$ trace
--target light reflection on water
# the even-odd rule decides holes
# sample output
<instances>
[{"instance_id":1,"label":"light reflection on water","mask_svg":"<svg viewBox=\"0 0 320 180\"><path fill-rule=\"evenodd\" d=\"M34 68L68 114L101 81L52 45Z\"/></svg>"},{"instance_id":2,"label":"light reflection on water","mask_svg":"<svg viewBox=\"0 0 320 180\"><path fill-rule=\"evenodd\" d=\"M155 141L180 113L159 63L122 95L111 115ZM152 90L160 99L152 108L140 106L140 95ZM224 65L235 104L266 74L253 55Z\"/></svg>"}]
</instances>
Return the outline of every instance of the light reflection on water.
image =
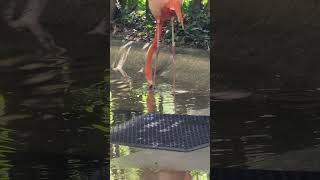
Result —
<instances>
[{"instance_id":1,"label":"light reflection on water","mask_svg":"<svg viewBox=\"0 0 320 180\"><path fill-rule=\"evenodd\" d=\"M14 131L9 129L1 128L0 131L0 145L1 143L0 150L0 175L1 179L9 179L9 172L12 167L13 167L12 163L7 156L9 154L15 153L16 150L14 140L9 136L13 133L15 133Z\"/></svg>"}]
</instances>

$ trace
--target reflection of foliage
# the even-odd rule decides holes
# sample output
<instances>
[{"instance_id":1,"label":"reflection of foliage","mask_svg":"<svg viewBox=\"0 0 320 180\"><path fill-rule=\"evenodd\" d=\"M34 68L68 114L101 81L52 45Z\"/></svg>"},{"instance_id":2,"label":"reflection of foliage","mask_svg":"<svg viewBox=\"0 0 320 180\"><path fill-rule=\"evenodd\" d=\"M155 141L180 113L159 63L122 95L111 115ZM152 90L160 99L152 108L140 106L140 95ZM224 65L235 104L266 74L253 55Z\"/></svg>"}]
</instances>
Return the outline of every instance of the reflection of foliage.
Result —
<instances>
[{"instance_id":1,"label":"reflection of foliage","mask_svg":"<svg viewBox=\"0 0 320 180\"><path fill-rule=\"evenodd\" d=\"M3 96L3 95L0 94L0 116L4 114L5 112L4 113L5 105L5 100Z\"/></svg>"},{"instance_id":2,"label":"reflection of foliage","mask_svg":"<svg viewBox=\"0 0 320 180\"><path fill-rule=\"evenodd\" d=\"M15 131L3 128L0 128L0 159L0 179L3 180L9 180L9 172L12 166L10 163L11 163L7 158L7 154L10 153L14 153L16 149L11 147L14 140L10 138L9 134Z\"/></svg>"},{"instance_id":3,"label":"reflection of foliage","mask_svg":"<svg viewBox=\"0 0 320 180\"><path fill-rule=\"evenodd\" d=\"M121 6L119 10L119 15L115 17L115 22L120 28L117 30L120 31L116 35L127 40L138 40L151 41L155 30L155 21L153 17L149 18L151 16L148 12L148 8L146 5L146 0L123 0L122 2L127 4L125 6ZM210 39L209 35L210 29L210 19L207 14L207 10L206 6L209 0L201 0L202 5L198 8L194 8L190 0L184 0L182 9L184 16L185 25L186 27L185 31L179 26L175 27L178 28L176 41L178 46L189 46L199 48L208 48ZM167 43L171 42L170 26L165 26L164 32L166 32L164 36L165 42Z\"/></svg>"},{"instance_id":4,"label":"reflection of foliage","mask_svg":"<svg viewBox=\"0 0 320 180\"><path fill-rule=\"evenodd\" d=\"M110 120L109 123L110 121L110 127L114 122L113 115L114 117L114 115L112 111L113 109L113 101L111 101L112 99L112 93L110 90L110 98L109 96L110 100L109 106L110 104L110 106L108 110L109 114L108 116Z\"/></svg>"},{"instance_id":5,"label":"reflection of foliage","mask_svg":"<svg viewBox=\"0 0 320 180\"><path fill-rule=\"evenodd\" d=\"M97 130L101 131L105 134L109 134L108 124L109 116L109 107L108 98L106 98L107 91L105 87L105 83L103 82L101 83L95 84L90 86L86 88L71 90L70 91L71 96L68 96L72 103L74 111L80 113L85 112L90 114L99 115L103 121L96 121L91 125Z\"/></svg>"},{"instance_id":6,"label":"reflection of foliage","mask_svg":"<svg viewBox=\"0 0 320 180\"><path fill-rule=\"evenodd\" d=\"M139 169L133 168L130 168L126 169L118 169L110 172L111 178L109 179L114 180L140 180L140 173Z\"/></svg>"},{"instance_id":7,"label":"reflection of foliage","mask_svg":"<svg viewBox=\"0 0 320 180\"><path fill-rule=\"evenodd\" d=\"M162 97L162 101L164 102L161 103L162 107L162 112L165 114L173 114L177 113L174 111L176 111L175 106L175 101L174 97L172 93L167 91L164 91L160 96Z\"/></svg>"},{"instance_id":8,"label":"reflection of foliage","mask_svg":"<svg viewBox=\"0 0 320 180\"><path fill-rule=\"evenodd\" d=\"M84 110L89 113L91 113L95 111L93 110L97 107L103 106L107 104L106 100L105 102L105 97L106 91L104 87L104 83L99 83L101 84L95 84L87 88L86 88L71 90L70 91L71 94L70 99L73 103L74 107L72 107L76 110L80 110L80 111Z\"/></svg>"},{"instance_id":9,"label":"reflection of foliage","mask_svg":"<svg viewBox=\"0 0 320 180\"><path fill-rule=\"evenodd\" d=\"M208 173L199 171L191 171L192 180L208 180Z\"/></svg>"},{"instance_id":10,"label":"reflection of foliage","mask_svg":"<svg viewBox=\"0 0 320 180\"><path fill-rule=\"evenodd\" d=\"M112 150L111 155L112 153L113 157L117 157L129 155L130 153L130 147L121 145L117 145L113 144L112 146Z\"/></svg>"},{"instance_id":11,"label":"reflection of foliage","mask_svg":"<svg viewBox=\"0 0 320 180\"><path fill-rule=\"evenodd\" d=\"M111 178L109 179L114 180L126 179L131 180L139 180L140 174L140 170L136 168L119 169L118 167L114 167L112 163L111 164L110 172ZM111 150L112 151L111 153L112 157L118 157L125 156L129 155L131 150L130 147L126 146L118 145L112 145Z\"/></svg>"},{"instance_id":12,"label":"reflection of foliage","mask_svg":"<svg viewBox=\"0 0 320 180\"><path fill-rule=\"evenodd\" d=\"M156 109L154 111L166 114L175 114L175 110L174 97L172 93L170 91L166 90L164 91L159 91L155 92L154 97ZM148 113L147 101L148 95L149 94L144 93L141 97L141 103L142 103L144 107L143 111L144 113ZM159 87L160 89L164 87Z\"/></svg>"},{"instance_id":13,"label":"reflection of foliage","mask_svg":"<svg viewBox=\"0 0 320 180\"><path fill-rule=\"evenodd\" d=\"M92 126L97 129L102 131L106 133L109 133L109 129L101 125L97 124L93 124Z\"/></svg>"}]
</instances>

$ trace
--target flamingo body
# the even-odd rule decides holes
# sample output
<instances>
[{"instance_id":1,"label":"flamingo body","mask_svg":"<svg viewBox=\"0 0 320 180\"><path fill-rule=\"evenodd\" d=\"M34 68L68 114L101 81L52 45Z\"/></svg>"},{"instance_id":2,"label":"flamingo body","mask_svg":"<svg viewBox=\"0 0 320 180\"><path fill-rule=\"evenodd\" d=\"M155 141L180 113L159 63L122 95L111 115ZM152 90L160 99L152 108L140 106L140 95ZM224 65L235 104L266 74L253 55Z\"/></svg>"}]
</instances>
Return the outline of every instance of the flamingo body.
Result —
<instances>
[{"instance_id":1,"label":"flamingo body","mask_svg":"<svg viewBox=\"0 0 320 180\"><path fill-rule=\"evenodd\" d=\"M178 20L182 25L183 27L183 20L181 12L181 0L149 0L149 7L152 14L157 20L159 19L165 21L170 20L173 16L177 15L178 16Z\"/></svg>"},{"instance_id":2,"label":"flamingo body","mask_svg":"<svg viewBox=\"0 0 320 180\"><path fill-rule=\"evenodd\" d=\"M152 58L155 50L158 46L158 42L160 38L162 32L163 24L167 21L172 20L170 19L177 15L179 23L183 26L181 27L184 28L183 20L181 10L181 0L149 0L149 8L153 16L155 17L157 25L154 39L147 53L147 57L145 66L144 70L145 74L145 77L150 87L151 86L153 85L152 76Z\"/></svg>"}]
</instances>

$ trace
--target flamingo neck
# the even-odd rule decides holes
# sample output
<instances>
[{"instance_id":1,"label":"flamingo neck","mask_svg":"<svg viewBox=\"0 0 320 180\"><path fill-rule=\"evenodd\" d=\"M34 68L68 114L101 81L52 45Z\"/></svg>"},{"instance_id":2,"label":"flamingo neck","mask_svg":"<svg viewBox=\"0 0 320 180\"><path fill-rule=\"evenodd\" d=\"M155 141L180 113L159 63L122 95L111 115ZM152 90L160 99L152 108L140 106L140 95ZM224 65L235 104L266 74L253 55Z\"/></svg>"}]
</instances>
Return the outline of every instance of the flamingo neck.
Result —
<instances>
[{"instance_id":1,"label":"flamingo neck","mask_svg":"<svg viewBox=\"0 0 320 180\"><path fill-rule=\"evenodd\" d=\"M157 21L157 26L154 38L152 44L148 50L147 55L145 67L144 71L145 73L145 77L149 85L151 85L153 84L152 77L152 60L155 49L158 47L158 43L161 35L163 22L161 21Z\"/></svg>"}]
</instances>

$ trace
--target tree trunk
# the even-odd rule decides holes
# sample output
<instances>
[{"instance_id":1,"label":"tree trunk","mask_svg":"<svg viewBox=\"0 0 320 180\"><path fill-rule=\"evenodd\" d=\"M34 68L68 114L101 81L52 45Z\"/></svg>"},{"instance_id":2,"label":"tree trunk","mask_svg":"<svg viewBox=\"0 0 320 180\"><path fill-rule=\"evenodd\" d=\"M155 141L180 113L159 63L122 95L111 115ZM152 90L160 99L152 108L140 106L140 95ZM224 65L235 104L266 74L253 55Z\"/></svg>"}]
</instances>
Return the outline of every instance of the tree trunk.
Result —
<instances>
[{"instance_id":1,"label":"tree trunk","mask_svg":"<svg viewBox=\"0 0 320 180\"><path fill-rule=\"evenodd\" d=\"M207 7L207 13L209 17L210 15L210 0L208 0Z\"/></svg>"},{"instance_id":2,"label":"tree trunk","mask_svg":"<svg viewBox=\"0 0 320 180\"><path fill-rule=\"evenodd\" d=\"M114 0L110 0L110 20L114 19L113 18L114 11L116 7L115 5L116 1Z\"/></svg>"},{"instance_id":3,"label":"tree trunk","mask_svg":"<svg viewBox=\"0 0 320 180\"><path fill-rule=\"evenodd\" d=\"M121 11L122 10L126 8L127 4L127 0L118 0L120 4L121 8L121 10L117 8L115 8L114 18L120 18L122 16Z\"/></svg>"},{"instance_id":4,"label":"tree trunk","mask_svg":"<svg viewBox=\"0 0 320 180\"><path fill-rule=\"evenodd\" d=\"M201 0L192 0L192 5L191 3L192 9L194 12L199 12L199 11L201 7Z\"/></svg>"}]
</instances>

